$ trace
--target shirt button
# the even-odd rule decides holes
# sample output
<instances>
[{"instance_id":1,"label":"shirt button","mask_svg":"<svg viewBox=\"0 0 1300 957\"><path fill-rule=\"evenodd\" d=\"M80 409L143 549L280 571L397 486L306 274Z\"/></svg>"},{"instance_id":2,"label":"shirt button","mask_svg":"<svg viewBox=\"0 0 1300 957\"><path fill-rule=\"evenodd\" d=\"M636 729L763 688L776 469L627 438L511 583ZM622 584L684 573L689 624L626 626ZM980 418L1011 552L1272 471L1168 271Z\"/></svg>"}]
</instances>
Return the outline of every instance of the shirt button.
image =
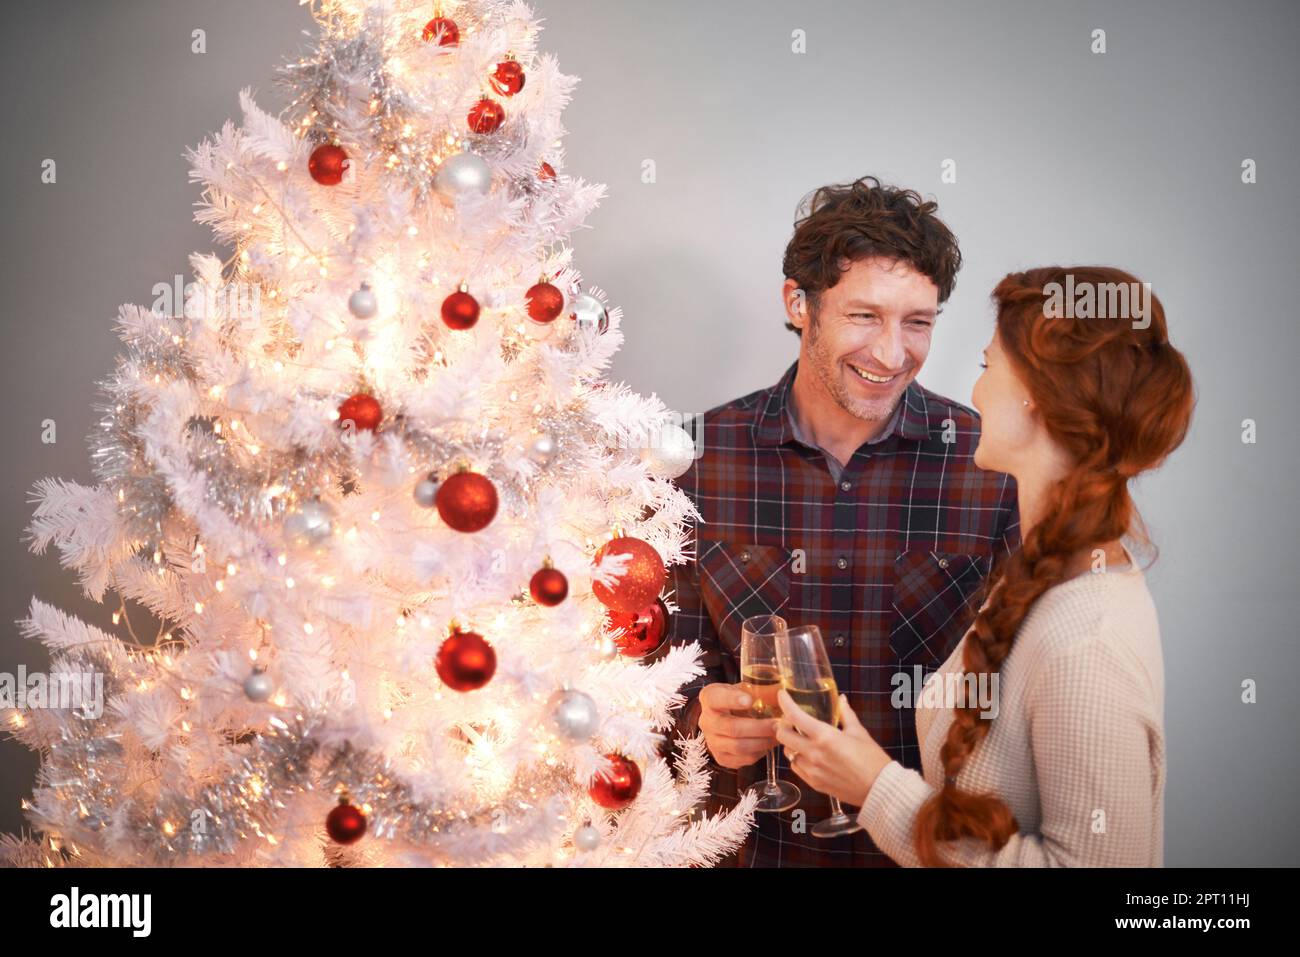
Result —
<instances>
[{"instance_id":1,"label":"shirt button","mask_svg":"<svg viewBox=\"0 0 1300 957\"><path fill-rule=\"evenodd\" d=\"M947 569L949 566L949 560L945 558L940 558L938 562L940 569Z\"/></svg>"},{"instance_id":2,"label":"shirt button","mask_svg":"<svg viewBox=\"0 0 1300 957\"><path fill-rule=\"evenodd\" d=\"M833 643L837 647L843 647L845 643L845 638L842 634L834 636Z\"/></svg>"},{"instance_id":3,"label":"shirt button","mask_svg":"<svg viewBox=\"0 0 1300 957\"><path fill-rule=\"evenodd\" d=\"M848 567L849 563L845 557L842 556L837 559L836 563L837 567L841 569L845 569Z\"/></svg>"},{"instance_id":4,"label":"shirt button","mask_svg":"<svg viewBox=\"0 0 1300 957\"><path fill-rule=\"evenodd\" d=\"M842 491L847 492L851 490L852 486L850 482L846 480L840 482L840 487Z\"/></svg>"},{"instance_id":5,"label":"shirt button","mask_svg":"<svg viewBox=\"0 0 1300 957\"><path fill-rule=\"evenodd\" d=\"M751 553L748 551L743 551L740 556L742 563L748 563L751 558Z\"/></svg>"}]
</instances>

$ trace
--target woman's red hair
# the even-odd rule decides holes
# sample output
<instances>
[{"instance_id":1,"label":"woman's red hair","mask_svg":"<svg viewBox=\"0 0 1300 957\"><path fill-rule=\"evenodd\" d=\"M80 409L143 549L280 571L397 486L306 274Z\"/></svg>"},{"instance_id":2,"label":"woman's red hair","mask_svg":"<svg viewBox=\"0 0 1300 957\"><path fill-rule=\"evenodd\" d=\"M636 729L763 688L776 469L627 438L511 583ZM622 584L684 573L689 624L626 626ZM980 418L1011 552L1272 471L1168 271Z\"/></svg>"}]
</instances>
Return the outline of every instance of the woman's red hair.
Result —
<instances>
[{"instance_id":1,"label":"woman's red hair","mask_svg":"<svg viewBox=\"0 0 1300 957\"><path fill-rule=\"evenodd\" d=\"M1169 343L1163 306L1152 293L1145 318L1131 311L1144 300L1129 296L1129 315L1098 318L1062 318L1059 309L1049 308L1052 288L1066 289L1069 274L1077 291L1090 282L1096 292L1112 289L1141 290L1137 278L1109 266L1043 267L1006 276L993 291L998 341L1030 395L1050 435L1071 455L1075 467L1054 487L1046 512L992 577L989 598L965 638L963 668L974 675L996 673L1010 651L1023 619L1038 598L1063 579L1072 558L1131 533L1145 537L1128 490L1129 479L1160 464L1185 438L1195 400L1192 376L1183 355ZM915 825L915 848L924 866L945 866L942 843L970 837L999 850L1018 829L1013 813L997 795L962 792L954 781L975 749L991 728L991 719L981 717L981 705L954 708L954 719L941 752L946 784L920 810ZM1094 305L1105 313L1106 299L1100 295Z\"/></svg>"}]
</instances>

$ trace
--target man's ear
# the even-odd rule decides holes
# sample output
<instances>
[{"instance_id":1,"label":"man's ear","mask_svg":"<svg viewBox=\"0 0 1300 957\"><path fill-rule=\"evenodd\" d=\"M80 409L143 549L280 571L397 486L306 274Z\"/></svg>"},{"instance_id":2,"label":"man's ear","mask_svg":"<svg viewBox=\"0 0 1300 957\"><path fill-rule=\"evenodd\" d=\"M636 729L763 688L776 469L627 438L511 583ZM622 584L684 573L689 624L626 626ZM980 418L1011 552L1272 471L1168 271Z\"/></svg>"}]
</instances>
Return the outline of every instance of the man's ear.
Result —
<instances>
[{"instance_id":1,"label":"man's ear","mask_svg":"<svg viewBox=\"0 0 1300 957\"><path fill-rule=\"evenodd\" d=\"M791 324L801 330L805 329L810 315L807 300L807 295L795 279L786 279L783 288L783 297L786 314Z\"/></svg>"}]
</instances>

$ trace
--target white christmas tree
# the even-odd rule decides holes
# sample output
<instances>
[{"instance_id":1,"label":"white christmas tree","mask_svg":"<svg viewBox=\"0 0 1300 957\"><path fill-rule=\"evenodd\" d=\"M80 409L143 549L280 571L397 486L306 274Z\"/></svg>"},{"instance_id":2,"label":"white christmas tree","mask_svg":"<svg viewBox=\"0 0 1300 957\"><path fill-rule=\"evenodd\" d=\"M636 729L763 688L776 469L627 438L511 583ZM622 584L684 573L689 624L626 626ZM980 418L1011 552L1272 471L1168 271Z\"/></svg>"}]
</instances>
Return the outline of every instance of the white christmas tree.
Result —
<instances>
[{"instance_id":1,"label":"white christmas tree","mask_svg":"<svg viewBox=\"0 0 1300 957\"><path fill-rule=\"evenodd\" d=\"M92 442L98 485L43 480L30 535L35 552L54 545L90 597L116 608L111 631L91 626L36 599L23 629L51 652L50 686L103 680L103 709L42 707L35 689L2 715L5 729L43 756L27 815L37 834L0 844L9 863L36 865L385 865L675 866L713 864L739 845L752 823L752 797L716 817L698 811L709 785L703 739L682 740L675 774L662 757L683 685L702 674L697 645L659 647L673 596L662 594L665 564L684 562L693 505L670 481L691 462L692 441L661 402L603 378L621 342L620 311L580 280L567 239L603 197L604 187L564 174L561 115L576 81L536 48L540 25L529 6L516 0L320 0L312 6L320 30L309 53L282 70L292 103L278 119L241 95L243 118L191 152L192 178L205 188L198 218L234 251L227 260L195 254L183 305L123 306L118 321L127 350L105 387L104 419ZM136 633L147 608L159 634Z\"/></svg>"}]
</instances>

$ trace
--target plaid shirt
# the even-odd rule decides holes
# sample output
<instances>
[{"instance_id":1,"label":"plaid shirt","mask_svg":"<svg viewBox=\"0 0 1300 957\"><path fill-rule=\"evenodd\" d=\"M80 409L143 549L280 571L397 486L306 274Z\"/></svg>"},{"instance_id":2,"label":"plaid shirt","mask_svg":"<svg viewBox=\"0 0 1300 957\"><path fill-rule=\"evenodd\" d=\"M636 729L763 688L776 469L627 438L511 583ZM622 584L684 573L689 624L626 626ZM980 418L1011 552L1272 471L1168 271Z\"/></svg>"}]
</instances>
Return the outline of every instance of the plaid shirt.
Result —
<instances>
[{"instance_id":1,"label":"plaid shirt","mask_svg":"<svg viewBox=\"0 0 1300 957\"><path fill-rule=\"evenodd\" d=\"M895 673L931 672L944 662L971 622L994 559L1020 544L1014 478L978 469L971 460L980 435L978 413L911 382L892 430L882 441L862 445L834 481L822 451L798 441L788 414L797 361L776 384L709 411L702 419L703 453L677 481L705 519L696 529L696 560L671 568L673 597L681 609L669 620L673 644L700 642L708 674L687 686L675 733L690 736L698 732L699 690L710 682L739 682L741 624L750 615L778 613L792 626L814 623L820 627L836 680L863 725L891 756L909 768L921 769L912 710L891 705ZM812 837L811 825L831 814L828 799L796 779L778 748L779 776L800 785L804 797L792 811L756 814L756 827L732 862L740 866L893 866L864 832L831 840ZM714 765L711 810L730 805L738 792L765 775L765 758L737 772Z\"/></svg>"}]
</instances>

